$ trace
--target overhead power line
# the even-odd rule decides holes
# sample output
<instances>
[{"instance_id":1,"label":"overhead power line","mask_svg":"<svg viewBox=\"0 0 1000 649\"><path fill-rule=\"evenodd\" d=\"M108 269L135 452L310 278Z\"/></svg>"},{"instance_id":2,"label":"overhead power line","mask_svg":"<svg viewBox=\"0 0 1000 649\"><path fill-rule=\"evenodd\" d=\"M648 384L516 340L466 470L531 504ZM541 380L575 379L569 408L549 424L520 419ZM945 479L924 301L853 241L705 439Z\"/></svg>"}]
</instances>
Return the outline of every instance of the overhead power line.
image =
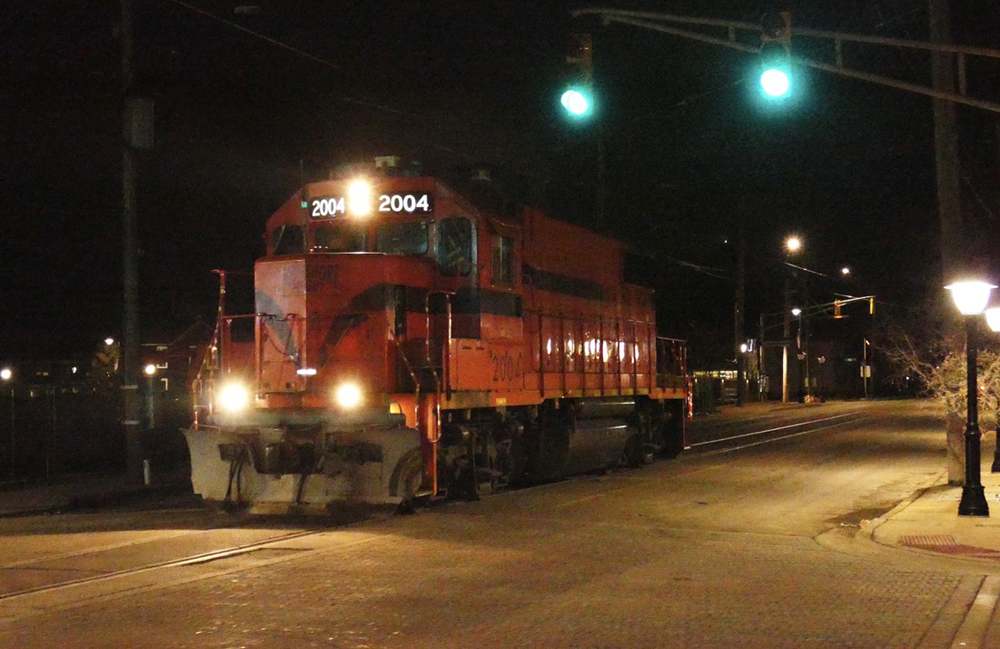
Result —
<instances>
[{"instance_id":1,"label":"overhead power line","mask_svg":"<svg viewBox=\"0 0 1000 649\"><path fill-rule=\"evenodd\" d=\"M291 45L278 39L248 28L191 4L182 0L166 0L188 10L254 37L335 71L342 73L347 73L343 67L334 62ZM377 102L359 99L352 97L340 95L334 95L334 99L345 103L419 120L421 116L415 113ZM474 156L457 150L453 147L430 141L430 145L436 148L469 160L475 160Z\"/></svg>"}]
</instances>

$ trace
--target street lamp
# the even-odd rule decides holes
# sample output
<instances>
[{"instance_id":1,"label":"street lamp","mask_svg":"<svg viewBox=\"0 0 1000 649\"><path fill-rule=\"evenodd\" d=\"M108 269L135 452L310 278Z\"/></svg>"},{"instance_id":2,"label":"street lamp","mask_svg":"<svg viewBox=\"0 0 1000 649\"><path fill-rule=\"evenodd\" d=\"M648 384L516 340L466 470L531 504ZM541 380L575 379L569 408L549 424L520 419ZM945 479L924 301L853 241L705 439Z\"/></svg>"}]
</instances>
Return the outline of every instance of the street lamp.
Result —
<instances>
[{"instance_id":1,"label":"street lamp","mask_svg":"<svg viewBox=\"0 0 1000 649\"><path fill-rule=\"evenodd\" d=\"M790 309L791 291L790 278L787 274L785 278L784 295L782 359L782 403L789 403L788 376L790 326ZM784 249L790 254L796 254L802 247L802 241L797 235L790 235L784 239Z\"/></svg>"},{"instance_id":2,"label":"street lamp","mask_svg":"<svg viewBox=\"0 0 1000 649\"><path fill-rule=\"evenodd\" d=\"M15 465L15 394L12 381L13 377L13 372L11 368L7 367L3 367L0 371L0 379L9 386L10 406L10 475L13 476Z\"/></svg>"},{"instance_id":3,"label":"street lamp","mask_svg":"<svg viewBox=\"0 0 1000 649\"><path fill-rule=\"evenodd\" d=\"M791 310L791 315L797 318L796 339L796 357L798 361L796 374L797 384L797 399L801 404L806 402L806 395L803 386L808 386L808 369L803 373L803 361L806 361L806 367L808 367L808 349L803 349L803 312L801 308L796 307Z\"/></svg>"},{"instance_id":4,"label":"street lamp","mask_svg":"<svg viewBox=\"0 0 1000 649\"><path fill-rule=\"evenodd\" d=\"M1000 307L994 307L984 311L986 319L988 325L993 332L1000 332ZM1000 412L997 413L996 434L997 443L995 448L993 461L991 467L991 473L1000 473Z\"/></svg>"},{"instance_id":5,"label":"street lamp","mask_svg":"<svg viewBox=\"0 0 1000 649\"><path fill-rule=\"evenodd\" d=\"M967 369L967 422L964 439L965 453L965 479L958 514L962 516L990 516L980 475L980 433L978 421L977 348L975 337L976 319L968 317L982 313L988 302L990 293L996 286L983 281L975 280L954 283L944 287L952 292L953 299L960 312L965 318Z\"/></svg>"},{"instance_id":6,"label":"street lamp","mask_svg":"<svg viewBox=\"0 0 1000 649\"><path fill-rule=\"evenodd\" d=\"M157 365L150 363L144 366L144 373L147 378L147 388L146 392L147 408L147 428L150 429L154 428L155 424L154 395L154 378L157 371Z\"/></svg>"}]
</instances>

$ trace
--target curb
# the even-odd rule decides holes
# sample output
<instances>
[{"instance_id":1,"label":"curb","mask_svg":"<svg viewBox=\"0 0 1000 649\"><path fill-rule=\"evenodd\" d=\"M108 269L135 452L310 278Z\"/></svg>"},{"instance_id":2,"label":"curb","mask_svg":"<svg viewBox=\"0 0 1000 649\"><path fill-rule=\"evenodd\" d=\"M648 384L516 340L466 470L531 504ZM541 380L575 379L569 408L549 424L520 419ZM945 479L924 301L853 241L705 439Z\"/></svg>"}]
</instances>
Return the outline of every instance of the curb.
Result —
<instances>
[{"instance_id":1,"label":"curb","mask_svg":"<svg viewBox=\"0 0 1000 649\"><path fill-rule=\"evenodd\" d=\"M874 534L876 529L893 517L906 509L931 489L940 485L947 474L947 470L942 470L897 505L884 514L870 521L868 525L859 530L859 534L863 534L868 540L883 547L890 547L894 548L901 547L897 544L890 544L882 543L874 539Z\"/></svg>"}]
</instances>

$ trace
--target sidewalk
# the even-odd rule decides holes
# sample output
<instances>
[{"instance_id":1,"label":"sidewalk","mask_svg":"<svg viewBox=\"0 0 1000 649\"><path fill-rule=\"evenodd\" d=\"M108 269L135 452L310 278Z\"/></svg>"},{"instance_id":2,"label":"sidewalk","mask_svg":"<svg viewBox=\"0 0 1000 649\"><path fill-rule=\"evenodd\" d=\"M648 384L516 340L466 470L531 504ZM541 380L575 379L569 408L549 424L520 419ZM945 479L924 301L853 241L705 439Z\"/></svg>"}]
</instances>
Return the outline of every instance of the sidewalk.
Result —
<instances>
[{"instance_id":1,"label":"sidewalk","mask_svg":"<svg viewBox=\"0 0 1000 649\"><path fill-rule=\"evenodd\" d=\"M130 483L125 474L87 474L71 476L63 476L51 483L22 485L10 484L0 486L0 518L6 517L48 513L122 504L148 498L191 493L190 481L187 475L166 476L147 485Z\"/></svg>"},{"instance_id":2,"label":"sidewalk","mask_svg":"<svg viewBox=\"0 0 1000 649\"><path fill-rule=\"evenodd\" d=\"M943 470L921 489L879 518L862 523L860 534L883 546L922 550L957 557L1000 560L1000 473L990 473L994 449L994 436L991 431L985 431L982 441L981 478L991 516L958 516L958 509L963 487L947 485L947 472ZM726 406L700 418L702 425L762 416L783 410L819 407L809 404L753 403L740 407Z\"/></svg>"},{"instance_id":3,"label":"sidewalk","mask_svg":"<svg viewBox=\"0 0 1000 649\"><path fill-rule=\"evenodd\" d=\"M916 493L883 516L862 526L862 532L881 545L927 550L952 556L1000 560L1000 474L989 473L991 461L984 461L981 476L991 516L958 516L958 509L963 487L948 485L946 472L942 472L931 484Z\"/></svg>"}]
</instances>

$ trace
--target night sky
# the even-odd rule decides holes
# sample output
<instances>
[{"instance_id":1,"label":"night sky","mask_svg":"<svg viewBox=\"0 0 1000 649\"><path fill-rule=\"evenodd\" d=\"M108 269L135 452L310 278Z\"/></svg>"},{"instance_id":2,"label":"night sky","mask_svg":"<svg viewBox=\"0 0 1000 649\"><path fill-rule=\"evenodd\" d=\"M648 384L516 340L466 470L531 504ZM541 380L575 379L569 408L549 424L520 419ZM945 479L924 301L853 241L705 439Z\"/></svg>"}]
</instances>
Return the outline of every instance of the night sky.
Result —
<instances>
[{"instance_id":1,"label":"night sky","mask_svg":"<svg viewBox=\"0 0 1000 649\"><path fill-rule=\"evenodd\" d=\"M817 71L805 71L798 100L784 111L762 109L755 97L755 57L634 28L570 18L571 3L498 0L258 2L259 12L237 11L244 3L219 0L136 0L136 91L156 102L156 146L140 155L139 182L141 337L146 342L171 340L199 318L212 321L216 304L215 268L248 271L261 252L265 218L305 181L323 178L333 166L386 154L419 161L429 170L452 170L488 163L511 192L565 219L614 234L651 261L649 277L664 298L664 333L689 338L707 359L715 348L731 348L734 246L741 221L747 238L747 319L780 309L781 237L795 230L808 242L802 264L833 276L843 264L854 268L851 284L817 279L813 298L823 302L837 292L875 295L903 310L937 288L938 249L931 100ZM0 9L0 280L4 309L0 327L0 360L87 358L106 335L118 336L122 321L119 3L108 0L85 3L15 0ZM961 107L959 115L965 214L986 254L997 231L999 134L995 114ZM926 40L927 4L920 0L798 1L794 23L813 28ZM599 115L589 122L569 123L560 113L557 97L566 78L565 39L572 30L593 32ZM618 3L618 7L757 22L766 3L682 1ZM955 40L972 45L1000 48L997 12L986 3L954 0ZM861 68L927 82L927 56L883 48L853 51L848 62ZM1000 65L970 69L969 89L980 97L1000 101ZM601 220L595 206L599 137L603 140L608 200Z\"/></svg>"}]
</instances>

